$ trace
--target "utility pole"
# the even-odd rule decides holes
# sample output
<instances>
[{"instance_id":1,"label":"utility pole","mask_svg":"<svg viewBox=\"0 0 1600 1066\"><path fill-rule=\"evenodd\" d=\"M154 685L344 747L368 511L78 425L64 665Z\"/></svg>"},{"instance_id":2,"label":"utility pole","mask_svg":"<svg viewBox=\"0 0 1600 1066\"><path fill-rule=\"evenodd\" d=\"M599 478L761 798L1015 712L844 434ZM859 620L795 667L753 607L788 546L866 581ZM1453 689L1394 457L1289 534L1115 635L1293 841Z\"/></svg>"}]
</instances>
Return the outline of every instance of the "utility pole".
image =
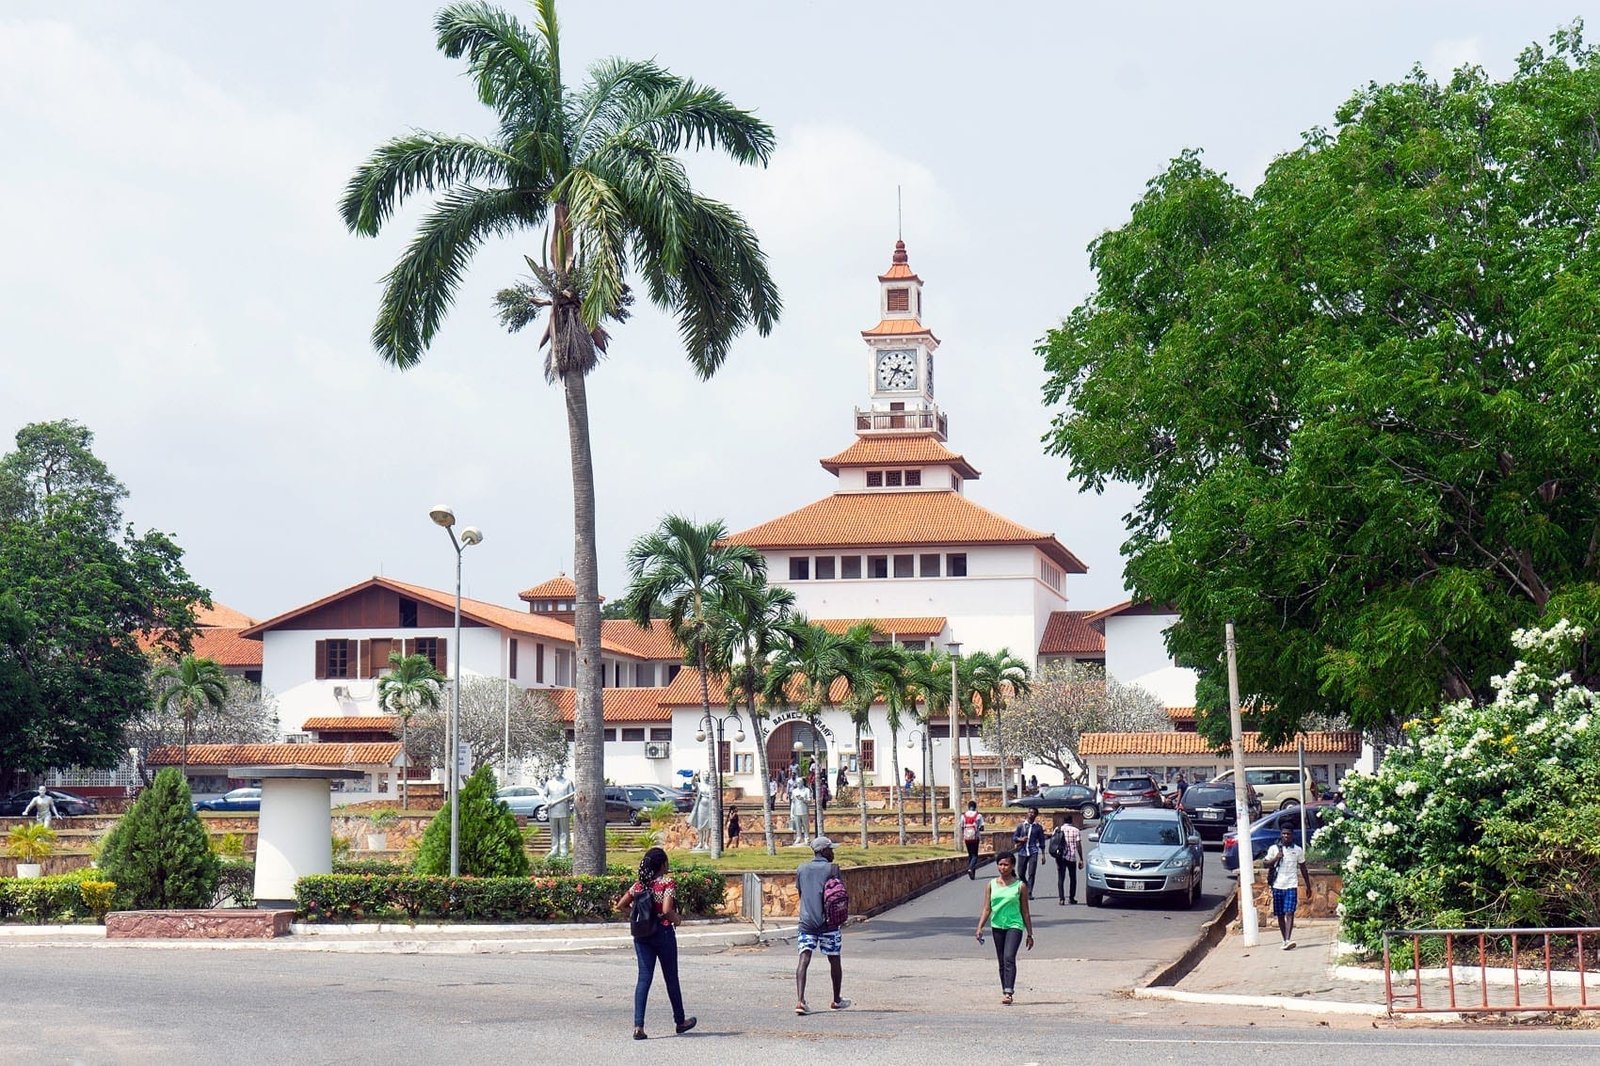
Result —
<instances>
[{"instance_id":1,"label":"utility pole","mask_svg":"<svg viewBox=\"0 0 1600 1066\"><path fill-rule=\"evenodd\" d=\"M1259 944L1258 917L1254 900L1253 859L1248 800L1249 785L1246 779L1237 670L1237 652L1234 625L1230 621L1225 627L1234 784L1235 793L1239 871L1240 912L1244 946L1253 947Z\"/></svg>"}]
</instances>

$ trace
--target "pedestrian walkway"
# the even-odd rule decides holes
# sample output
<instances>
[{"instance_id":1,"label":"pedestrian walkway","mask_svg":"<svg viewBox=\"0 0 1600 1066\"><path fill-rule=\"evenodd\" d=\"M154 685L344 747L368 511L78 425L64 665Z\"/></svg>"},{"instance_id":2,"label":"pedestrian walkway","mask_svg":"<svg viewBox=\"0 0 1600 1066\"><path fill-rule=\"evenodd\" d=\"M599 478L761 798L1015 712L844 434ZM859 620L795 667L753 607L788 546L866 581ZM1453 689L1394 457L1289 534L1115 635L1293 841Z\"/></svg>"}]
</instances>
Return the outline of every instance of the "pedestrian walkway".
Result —
<instances>
[{"instance_id":1,"label":"pedestrian walkway","mask_svg":"<svg viewBox=\"0 0 1600 1066\"><path fill-rule=\"evenodd\" d=\"M1337 923L1330 920L1300 920L1295 927L1296 949L1284 951L1276 928L1261 928L1258 945L1248 948L1240 931L1233 927L1175 985L1144 988L1136 994L1148 998L1166 998L1194 1002L1228 1003L1327 1013L1383 1014L1385 1010L1381 970L1373 972L1373 980L1363 979L1345 967L1336 967Z\"/></svg>"}]
</instances>

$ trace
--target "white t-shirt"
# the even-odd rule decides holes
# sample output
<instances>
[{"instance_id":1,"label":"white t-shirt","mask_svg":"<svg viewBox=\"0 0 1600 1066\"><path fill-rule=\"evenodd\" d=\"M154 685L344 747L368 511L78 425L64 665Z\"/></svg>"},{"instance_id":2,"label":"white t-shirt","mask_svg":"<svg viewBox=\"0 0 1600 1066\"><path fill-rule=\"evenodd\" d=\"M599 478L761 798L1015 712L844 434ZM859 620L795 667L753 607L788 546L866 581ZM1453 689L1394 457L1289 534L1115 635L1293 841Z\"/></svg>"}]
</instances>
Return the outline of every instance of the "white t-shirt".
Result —
<instances>
[{"instance_id":1,"label":"white t-shirt","mask_svg":"<svg viewBox=\"0 0 1600 1066\"><path fill-rule=\"evenodd\" d=\"M1265 855L1265 861L1270 864L1277 859L1278 863L1277 874L1270 887L1276 889L1288 889L1296 887L1299 876L1299 868L1304 859L1304 849L1298 845L1291 844L1286 849L1277 844L1272 844Z\"/></svg>"}]
</instances>

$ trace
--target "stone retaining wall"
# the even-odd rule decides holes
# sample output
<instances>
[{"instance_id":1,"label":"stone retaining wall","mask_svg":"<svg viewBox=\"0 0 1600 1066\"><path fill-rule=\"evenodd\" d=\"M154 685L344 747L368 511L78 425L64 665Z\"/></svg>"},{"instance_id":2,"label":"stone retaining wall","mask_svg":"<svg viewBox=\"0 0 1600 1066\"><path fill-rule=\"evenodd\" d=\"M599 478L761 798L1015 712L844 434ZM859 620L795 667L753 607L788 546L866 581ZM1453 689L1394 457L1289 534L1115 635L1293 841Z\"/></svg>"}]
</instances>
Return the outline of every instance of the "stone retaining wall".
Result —
<instances>
[{"instance_id":1,"label":"stone retaining wall","mask_svg":"<svg viewBox=\"0 0 1600 1066\"><path fill-rule=\"evenodd\" d=\"M966 856L909 861L882 866L842 868L842 873L850 894L850 910L853 916L875 914L928 888L940 884L966 870ZM794 871L762 872L762 913L768 918L797 918L800 911ZM743 873L728 873L724 904L720 913L727 916L737 916L743 913Z\"/></svg>"},{"instance_id":2,"label":"stone retaining wall","mask_svg":"<svg viewBox=\"0 0 1600 1066\"><path fill-rule=\"evenodd\" d=\"M270 938L288 935L294 913L288 910L219 909L212 910L131 911L111 912L105 920L106 939L241 939Z\"/></svg>"},{"instance_id":3,"label":"stone retaining wall","mask_svg":"<svg viewBox=\"0 0 1600 1066\"><path fill-rule=\"evenodd\" d=\"M1298 917L1336 918L1339 896L1342 890L1342 876L1328 869L1312 867L1310 871L1313 890L1308 894L1303 880L1298 883L1299 893L1296 912ZM1263 923L1271 921L1272 900L1270 886L1266 884L1263 872L1257 869L1254 884L1254 896L1258 913Z\"/></svg>"}]
</instances>

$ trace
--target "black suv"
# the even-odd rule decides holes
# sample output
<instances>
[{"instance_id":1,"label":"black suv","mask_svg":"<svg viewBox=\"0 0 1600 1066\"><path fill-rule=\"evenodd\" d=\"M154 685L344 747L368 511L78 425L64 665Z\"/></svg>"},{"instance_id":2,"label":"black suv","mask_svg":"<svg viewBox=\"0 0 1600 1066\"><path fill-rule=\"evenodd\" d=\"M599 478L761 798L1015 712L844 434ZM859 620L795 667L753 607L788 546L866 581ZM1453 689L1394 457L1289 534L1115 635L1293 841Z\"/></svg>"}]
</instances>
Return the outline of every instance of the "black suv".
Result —
<instances>
[{"instance_id":1,"label":"black suv","mask_svg":"<svg viewBox=\"0 0 1600 1066\"><path fill-rule=\"evenodd\" d=\"M1235 792L1232 781L1220 783L1203 783L1191 785L1184 791L1179 807L1190 816L1194 827L1204 840L1220 843L1229 829L1238 824ZM1261 802L1253 787L1247 786L1249 807L1248 822L1253 822L1261 816Z\"/></svg>"},{"instance_id":2,"label":"black suv","mask_svg":"<svg viewBox=\"0 0 1600 1066\"><path fill-rule=\"evenodd\" d=\"M629 788L618 786L606 786L605 791L605 802L606 808L605 819L607 823L621 822L636 826L648 824L650 811L657 801L642 788Z\"/></svg>"}]
</instances>

